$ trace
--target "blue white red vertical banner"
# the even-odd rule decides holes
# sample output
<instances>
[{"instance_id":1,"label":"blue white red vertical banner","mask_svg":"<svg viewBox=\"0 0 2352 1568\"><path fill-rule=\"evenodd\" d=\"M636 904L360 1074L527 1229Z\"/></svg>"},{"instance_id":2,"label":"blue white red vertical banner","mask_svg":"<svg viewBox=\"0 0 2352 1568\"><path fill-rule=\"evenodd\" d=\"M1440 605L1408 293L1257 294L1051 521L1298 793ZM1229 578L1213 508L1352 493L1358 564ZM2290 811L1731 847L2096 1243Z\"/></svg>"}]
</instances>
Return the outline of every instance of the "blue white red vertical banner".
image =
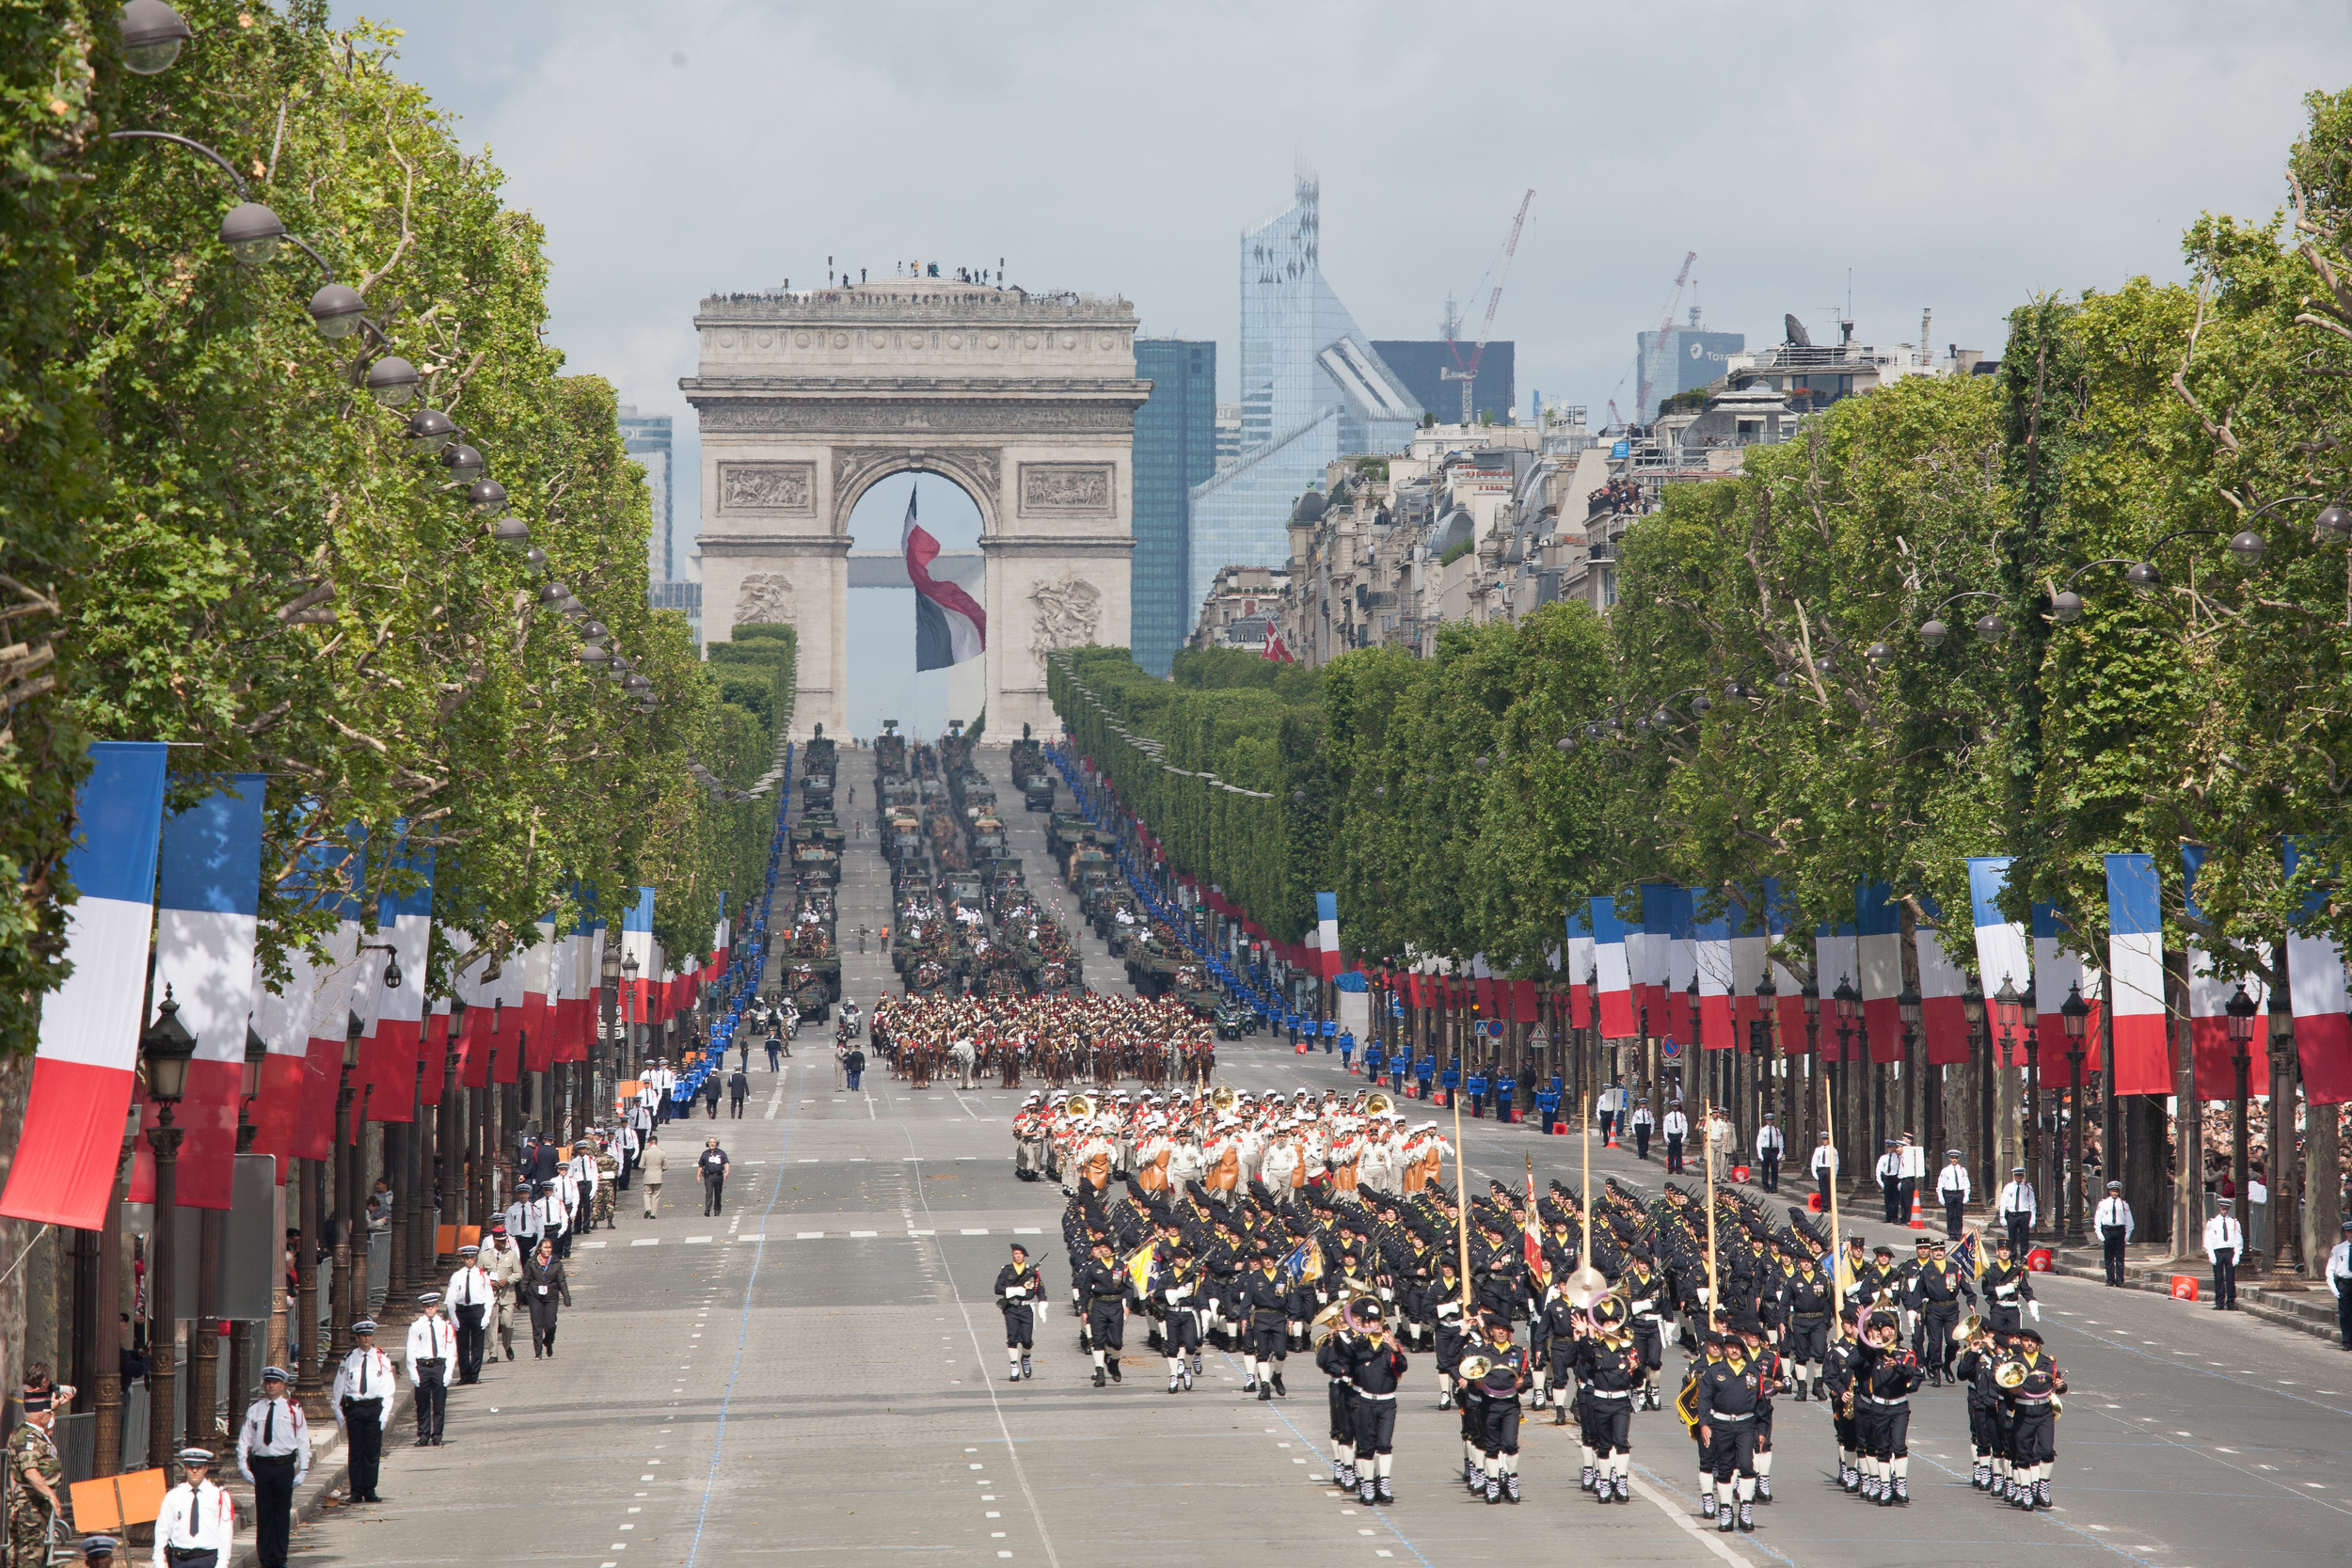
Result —
<instances>
[{"instance_id":1,"label":"blue white red vertical banner","mask_svg":"<svg viewBox=\"0 0 2352 1568\"><path fill-rule=\"evenodd\" d=\"M215 794L163 822L159 842L155 986L178 1001L180 1022L198 1042L174 1122L184 1132L177 1161L177 1197L182 1208L230 1209L247 1030L253 1009L265 776L259 774L228 775Z\"/></svg>"},{"instance_id":2,"label":"blue white red vertical banner","mask_svg":"<svg viewBox=\"0 0 2352 1568\"><path fill-rule=\"evenodd\" d=\"M80 896L66 913L64 958L73 970L43 1003L22 1134L0 1199L0 1215L86 1229L100 1229L112 1198L135 1080L154 899L167 753L161 742L101 742L91 748L92 769L75 793L76 832L63 872Z\"/></svg>"},{"instance_id":3,"label":"blue white red vertical banner","mask_svg":"<svg viewBox=\"0 0 2352 1568\"><path fill-rule=\"evenodd\" d=\"M911 485L907 511L902 527L902 546L906 569L916 594L916 663L917 673L948 667L980 656L985 650L986 613L958 583L933 579L929 569L941 551L937 541L918 524L915 488Z\"/></svg>"},{"instance_id":4,"label":"blue white red vertical banner","mask_svg":"<svg viewBox=\"0 0 2352 1568\"><path fill-rule=\"evenodd\" d=\"M1319 961L1319 974L1326 979L1336 979L1342 971L1338 906L1335 893L1325 892L1314 895L1317 917L1316 932Z\"/></svg>"},{"instance_id":5,"label":"blue white red vertical banner","mask_svg":"<svg viewBox=\"0 0 2352 1568\"><path fill-rule=\"evenodd\" d=\"M2235 1095L2234 1049L2228 1036L2228 1006L2242 986L2256 1011L2257 1026L2249 1050L2263 1081L2267 1082L2268 1042L2266 1022L2269 995L2267 983L2255 972L2233 973L2222 967L2208 947L2192 933L2186 946L2187 977L2194 1095L2201 1100L2231 1099ZM2201 846L2183 846L2184 915L2192 927L2204 925L2204 916L2196 897L2198 879L2209 852Z\"/></svg>"},{"instance_id":6,"label":"blue white red vertical banner","mask_svg":"<svg viewBox=\"0 0 2352 1568\"><path fill-rule=\"evenodd\" d=\"M254 1130L251 1151L275 1157L279 1184L286 1179L309 1090L311 1022L329 966L316 961L309 945L292 948L285 956L286 978L275 988L265 982L257 963L252 1027L265 1047L259 1093L248 1116ZM343 873L348 852L337 847L318 846L307 851L286 890L289 895L331 916L340 917L345 908Z\"/></svg>"},{"instance_id":7,"label":"blue white red vertical banner","mask_svg":"<svg viewBox=\"0 0 2352 1568\"><path fill-rule=\"evenodd\" d=\"M1720 912L1711 919L1698 918L1693 898L1692 954L1699 1001L1699 1039L1708 1050L1735 1049L1741 1043L1735 1029L1731 998L1734 944L1729 911ZM1686 890L1684 898L1693 896Z\"/></svg>"},{"instance_id":8,"label":"blue white red vertical banner","mask_svg":"<svg viewBox=\"0 0 2352 1568\"><path fill-rule=\"evenodd\" d=\"M1613 896L1600 895L1590 898L1593 952L1599 1004L1599 1032L1604 1038L1620 1039L1631 1037L1637 1030L1630 966L1629 930L1626 922L1618 915Z\"/></svg>"},{"instance_id":9,"label":"blue white red vertical banner","mask_svg":"<svg viewBox=\"0 0 2352 1568\"><path fill-rule=\"evenodd\" d=\"M1858 886L1855 894L1858 979L1870 1061L1882 1065L1900 1062L1905 1053L1899 998L1904 986L1899 907L1894 900L1890 885L1873 880Z\"/></svg>"},{"instance_id":10,"label":"blue white red vertical banner","mask_svg":"<svg viewBox=\"0 0 2352 1568\"><path fill-rule=\"evenodd\" d=\"M2149 854L2111 853L2105 857L2107 878L2109 941L2107 977L2114 1047L2110 1085L2115 1093L2166 1095L2174 1092L2162 947L2161 892L2153 859Z\"/></svg>"},{"instance_id":11,"label":"blue white red vertical banner","mask_svg":"<svg viewBox=\"0 0 2352 1568\"><path fill-rule=\"evenodd\" d=\"M548 1025L551 979L556 947L555 922L552 912L536 923L536 940L517 957L521 971L521 1010L518 1022L523 1066L527 1070L545 1071L552 1065L552 1032Z\"/></svg>"},{"instance_id":12,"label":"blue white red vertical banner","mask_svg":"<svg viewBox=\"0 0 2352 1568\"><path fill-rule=\"evenodd\" d=\"M396 988L382 984L390 964L361 964L362 981L370 983L375 1010L373 1031L363 1043L355 1103L366 1107L352 1117L355 1131L365 1121L409 1122L425 1013L425 985L432 922L434 853L430 847L418 851L406 845L405 825L373 853L379 927L370 941L379 946L365 955L396 961L402 980Z\"/></svg>"},{"instance_id":13,"label":"blue white red vertical banner","mask_svg":"<svg viewBox=\"0 0 2352 1568\"><path fill-rule=\"evenodd\" d=\"M2057 1062L2067 1048L2061 1010L2071 995L2079 993L2088 1008L2085 1022L2086 1070L2097 1070L2101 1065L2101 1006L2099 971L2075 945L2080 940L2066 913L2050 904L2037 903L2033 906L2034 994L2039 1014L2036 1029L2047 1064Z\"/></svg>"},{"instance_id":14,"label":"blue white red vertical banner","mask_svg":"<svg viewBox=\"0 0 2352 1568\"><path fill-rule=\"evenodd\" d=\"M1984 992L1993 1039L2000 1040L2004 1020L1993 1016L1997 1009L1994 999L2006 984L2023 998L2034 996L2032 961L2025 926L2003 915L1998 908L2011 863L2010 857L1969 857L1967 864L1980 983ZM2011 1026L2010 1065L2023 1065L2026 1059L2024 1037Z\"/></svg>"},{"instance_id":15,"label":"blue white red vertical banner","mask_svg":"<svg viewBox=\"0 0 2352 1568\"><path fill-rule=\"evenodd\" d=\"M1815 980L1821 1007L1820 1044L1822 1060L1835 1062L1841 1059L1833 997L1841 984L1853 985L1858 973L1858 934L1853 921L1818 924L1815 935ZM1844 1047L1847 1059L1858 1059L1861 1042L1849 1026Z\"/></svg>"},{"instance_id":16,"label":"blue white red vertical banner","mask_svg":"<svg viewBox=\"0 0 2352 1568\"><path fill-rule=\"evenodd\" d=\"M1921 1003L1921 1025L1926 1063L1931 1066L1964 1065L1970 1058L1970 1030L1966 1015L1967 974L1946 948L1943 914L1933 898L1922 891L1917 901L1929 923L1915 927L1915 940Z\"/></svg>"},{"instance_id":17,"label":"blue white red vertical banner","mask_svg":"<svg viewBox=\"0 0 2352 1568\"><path fill-rule=\"evenodd\" d=\"M624 911L620 954L625 966L633 958L637 979L625 983L623 1001L628 1020L641 1023L651 1022L647 1005L659 974L656 966L653 927L655 888L641 885L636 901Z\"/></svg>"},{"instance_id":18,"label":"blue white red vertical banner","mask_svg":"<svg viewBox=\"0 0 2352 1568\"><path fill-rule=\"evenodd\" d=\"M1569 988L1569 1024L1583 1027L1591 1018L1592 974L1595 962L1596 939L1593 933L1591 907L1589 902L1566 907L1565 923L1566 942L1564 955Z\"/></svg>"},{"instance_id":19,"label":"blue white red vertical banner","mask_svg":"<svg viewBox=\"0 0 2352 1568\"><path fill-rule=\"evenodd\" d=\"M1757 989L1768 971L1770 943L1768 918L1759 891L1753 887L1739 887L1727 911L1730 984L1735 1022L1745 1026L1762 1018Z\"/></svg>"},{"instance_id":20,"label":"blue white red vertical banner","mask_svg":"<svg viewBox=\"0 0 2352 1568\"><path fill-rule=\"evenodd\" d=\"M2289 990L2299 1065L2307 1102L2314 1106L2352 1101L2352 1018L2346 1017L2347 994L2341 947L2325 934L2297 934L2291 926L2286 941ZM2314 885L2304 890L2298 918L2307 920L2326 905L2329 891ZM2299 845L2290 837L2285 846L2284 870L2291 882L2300 871Z\"/></svg>"},{"instance_id":21,"label":"blue white red vertical banner","mask_svg":"<svg viewBox=\"0 0 2352 1568\"><path fill-rule=\"evenodd\" d=\"M294 1158L324 1160L332 1152L337 1099L351 1021L362 997L361 971L370 958L380 973L384 955L362 950L361 902L364 871L361 852L349 849L331 864L342 874L342 893L331 903L337 925L321 942L325 952L310 1010L299 1106L290 1132L290 1152ZM365 843L355 829L355 842Z\"/></svg>"}]
</instances>

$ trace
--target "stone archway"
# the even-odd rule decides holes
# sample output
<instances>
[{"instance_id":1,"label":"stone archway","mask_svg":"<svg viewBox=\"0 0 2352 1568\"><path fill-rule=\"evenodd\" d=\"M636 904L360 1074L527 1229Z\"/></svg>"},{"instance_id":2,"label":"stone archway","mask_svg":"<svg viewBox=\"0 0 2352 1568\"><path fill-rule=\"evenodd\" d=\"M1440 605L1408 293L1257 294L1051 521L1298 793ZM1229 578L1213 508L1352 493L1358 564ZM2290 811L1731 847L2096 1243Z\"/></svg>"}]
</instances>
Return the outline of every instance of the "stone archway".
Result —
<instances>
[{"instance_id":1,"label":"stone archway","mask_svg":"<svg viewBox=\"0 0 2352 1568\"><path fill-rule=\"evenodd\" d=\"M699 309L700 373L680 382L702 428L702 548L706 638L725 641L733 626L755 620L787 620L801 630L796 734L820 721L838 734L845 723L849 516L859 497L889 475L915 470L952 479L981 512L989 626L986 681L991 725L1000 734L1051 721L1042 660L1053 649L1090 641L1123 644L1129 637L1133 419L1150 388L1134 375L1135 311L1123 299L1046 295L923 278L850 289L712 296Z\"/></svg>"}]
</instances>

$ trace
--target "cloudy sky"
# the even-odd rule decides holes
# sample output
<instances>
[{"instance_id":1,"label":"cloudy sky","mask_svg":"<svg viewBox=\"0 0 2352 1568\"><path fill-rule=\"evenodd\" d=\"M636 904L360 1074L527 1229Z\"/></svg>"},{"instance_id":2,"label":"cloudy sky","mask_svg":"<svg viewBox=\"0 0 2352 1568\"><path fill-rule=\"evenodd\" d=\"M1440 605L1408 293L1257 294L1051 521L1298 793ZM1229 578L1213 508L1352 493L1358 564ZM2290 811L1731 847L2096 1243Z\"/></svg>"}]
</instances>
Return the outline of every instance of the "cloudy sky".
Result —
<instances>
[{"instance_id":1,"label":"cloudy sky","mask_svg":"<svg viewBox=\"0 0 2352 1568\"><path fill-rule=\"evenodd\" d=\"M1998 352L2005 312L2032 293L2180 276L2179 235L2201 210L2270 213L2307 90L2352 86L2352 0L1951 4L1676 3L1180 0L1173 4L787 4L772 1L336 0L341 21L366 15L405 29L404 66L507 171L509 198L547 223L553 262L554 334L575 368L606 373L645 411L688 415L675 383L691 369L691 312L707 291L822 282L828 262L888 277L898 260L1006 262L1010 282L1125 294L1152 332L1216 338L1229 396L1237 327L1237 235L1288 203L1295 167L1321 176L1325 275L1370 337L1434 337L1449 292L1472 310L1524 191L1537 194L1494 328L1518 345L1518 396L1632 407L1633 333L1658 324L1687 250L1708 325L1772 342L1788 311L1825 333L1849 296L1863 341L1915 341L1925 307L1937 342ZM680 511L691 515L694 451L682 439Z\"/></svg>"}]
</instances>

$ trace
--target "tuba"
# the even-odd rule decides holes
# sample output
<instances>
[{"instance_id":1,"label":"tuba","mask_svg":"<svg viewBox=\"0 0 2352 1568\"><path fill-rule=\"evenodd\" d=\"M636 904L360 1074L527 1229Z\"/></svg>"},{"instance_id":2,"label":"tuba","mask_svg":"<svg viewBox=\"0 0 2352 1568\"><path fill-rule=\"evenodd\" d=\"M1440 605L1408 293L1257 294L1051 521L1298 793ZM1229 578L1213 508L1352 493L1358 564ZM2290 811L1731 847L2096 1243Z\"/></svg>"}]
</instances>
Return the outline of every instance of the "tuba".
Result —
<instances>
[{"instance_id":1,"label":"tuba","mask_svg":"<svg viewBox=\"0 0 2352 1568\"><path fill-rule=\"evenodd\" d=\"M1981 1313L1971 1311L1961 1323L1954 1331L1954 1342L1964 1348L1970 1346L1987 1332Z\"/></svg>"},{"instance_id":2,"label":"tuba","mask_svg":"<svg viewBox=\"0 0 2352 1568\"><path fill-rule=\"evenodd\" d=\"M1064 1102L1065 1113L1071 1117L1081 1120L1090 1120L1095 1111L1091 1101L1085 1094L1073 1094Z\"/></svg>"},{"instance_id":3,"label":"tuba","mask_svg":"<svg viewBox=\"0 0 2352 1568\"><path fill-rule=\"evenodd\" d=\"M1230 1085L1219 1085L1211 1091L1210 1102L1218 1113L1225 1113L1231 1110L1235 1101L1235 1092Z\"/></svg>"},{"instance_id":4,"label":"tuba","mask_svg":"<svg viewBox=\"0 0 2352 1568\"><path fill-rule=\"evenodd\" d=\"M1365 1115L1371 1117L1384 1117L1392 1109L1393 1101L1387 1092L1375 1089L1367 1096L1362 1108Z\"/></svg>"}]
</instances>

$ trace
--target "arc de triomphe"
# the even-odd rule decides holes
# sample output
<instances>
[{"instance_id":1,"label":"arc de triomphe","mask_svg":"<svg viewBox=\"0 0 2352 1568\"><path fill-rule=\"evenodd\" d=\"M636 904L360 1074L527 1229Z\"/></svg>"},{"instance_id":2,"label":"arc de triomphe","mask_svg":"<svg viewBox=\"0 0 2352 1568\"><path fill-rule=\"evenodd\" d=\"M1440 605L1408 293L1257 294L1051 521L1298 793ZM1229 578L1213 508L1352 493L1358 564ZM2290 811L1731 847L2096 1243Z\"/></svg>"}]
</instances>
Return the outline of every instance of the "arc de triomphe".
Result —
<instances>
[{"instance_id":1,"label":"arc de triomphe","mask_svg":"<svg viewBox=\"0 0 2352 1568\"><path fill-rule=\"evenodd\" d=\"M679 384L700 417L704 627L707 641L727 641L735 624L784 620L799 628L797 733L846 734L849 517L860 496L888 475L914 470L952 479L977 503L986 561L988 728L998 736L1051 721L1042 658L1055 647L1129 641L1133 416L1150 389L1135 373L1136 312L1124 299L1038 294L938 279L900 279L852 288L708 296L699 308L699 373Z\"/></svg>"}]
</instances>

